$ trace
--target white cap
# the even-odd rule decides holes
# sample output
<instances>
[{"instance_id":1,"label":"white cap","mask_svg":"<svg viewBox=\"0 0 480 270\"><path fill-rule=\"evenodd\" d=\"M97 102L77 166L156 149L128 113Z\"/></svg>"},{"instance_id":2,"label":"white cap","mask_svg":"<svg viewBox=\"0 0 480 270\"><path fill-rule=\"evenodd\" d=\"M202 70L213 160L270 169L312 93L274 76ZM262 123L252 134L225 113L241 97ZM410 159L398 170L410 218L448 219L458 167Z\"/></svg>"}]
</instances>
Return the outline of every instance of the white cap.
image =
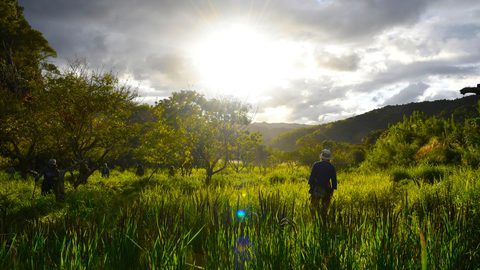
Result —
<instances>
[{"instance_id":1,"label":"white cap","mask_svg":"<svg viewBox=\"0 0 480 270\"><path fill-rule=\"evenodd\" d=\"M326 160L330 160L332 157L331 151L327 149L323 149L321 153L320 154L320 158Z\"/></svg>"}]
</instances>

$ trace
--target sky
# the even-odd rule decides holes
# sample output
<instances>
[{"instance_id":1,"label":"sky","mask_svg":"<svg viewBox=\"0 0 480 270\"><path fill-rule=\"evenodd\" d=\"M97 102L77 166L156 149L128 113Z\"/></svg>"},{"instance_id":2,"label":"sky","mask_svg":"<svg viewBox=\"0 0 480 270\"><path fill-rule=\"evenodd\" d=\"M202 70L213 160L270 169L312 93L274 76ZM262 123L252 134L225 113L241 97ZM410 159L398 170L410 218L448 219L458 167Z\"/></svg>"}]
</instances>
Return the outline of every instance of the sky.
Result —
<instances>
[{"instance_id":1,"label":"sky","mask_svg":"<svg viewBox=\"0 0 480 270\"><path fill-rule=\"evenodd\" d=\"M343 119L385 106L431 100L461 98L459 91L462 87L480 85L480 1L474 0L195 0L19 0L19 4L24 7L24 15L33 28L42 32L59 56L51 61L62 67L75 59L85 59L92 69L112 71L125 83L138 91L138 102L151 104L181 90L195 90L210 98L229 98L251 104L253 121L319 124Z\"/></svg>"}]
</instances>

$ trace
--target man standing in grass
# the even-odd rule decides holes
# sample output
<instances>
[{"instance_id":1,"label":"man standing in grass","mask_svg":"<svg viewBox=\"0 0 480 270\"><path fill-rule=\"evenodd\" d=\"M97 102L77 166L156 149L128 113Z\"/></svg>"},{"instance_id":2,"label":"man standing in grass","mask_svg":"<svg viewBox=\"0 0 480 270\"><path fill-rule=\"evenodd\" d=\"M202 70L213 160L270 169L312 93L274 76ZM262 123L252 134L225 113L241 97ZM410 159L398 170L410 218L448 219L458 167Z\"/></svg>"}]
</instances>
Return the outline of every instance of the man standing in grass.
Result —
<instances>
[{"instance_id":1,"label":"man standing in grass","mask_svg":"<svg viewBox=\"0 0 480 270\"><path fill-rule=\"evenodd\" d=\"M104 165L101 170L101 174L102 178L109 178L110 174L110 170L107 163L104 163Z\"/></svg>"},{"instance_id":2,"label":"man standing in grass","mask_svg":"<svg viewBox=\"0 0 480 270\"><path fill-rule=\"evenodd\" d=\"M313 215L318 214L320 210L324 218L325 218L329 207L334 190L337 189L337 181L336 172L335 168L330 162L332 155L329 149L323 149L320 155L321 160L314 163L311 172L308 182L310 186L309 192L311 195L311 211Z\"/></svg>"},{"instance_id":3,"label":"man standing in grass","mask_svg":"<svg viewBox=\"0 0 480 270\"><path fill-rule=\"evenodd\" d=\"M55 195L57 201L62 201L65 199L64 182L64 178L65 170L58 170L57 163L55 159L50 159L48 162L48 166L43 169L41 173L37 175L36 180L37 182L42 176L44 179L41 186L41 195L45 195L53 191Z\"/></svg>"},{"instance_id":4,"label":"man standing in grass","mask_svg":"<svg viewBox=\"0 0 480 270\"><path fill-rule=\"evenodd\" d=\"M37 179L38 180L43 176L44 179L41 187L42 195L47 195L45 194L52 192L50 191L54 191L60 175L59 169L57 168L57 164L55 159L50 159L48 162L48 166L43 169L41 173Z\"/></svg>"}]
</instances>

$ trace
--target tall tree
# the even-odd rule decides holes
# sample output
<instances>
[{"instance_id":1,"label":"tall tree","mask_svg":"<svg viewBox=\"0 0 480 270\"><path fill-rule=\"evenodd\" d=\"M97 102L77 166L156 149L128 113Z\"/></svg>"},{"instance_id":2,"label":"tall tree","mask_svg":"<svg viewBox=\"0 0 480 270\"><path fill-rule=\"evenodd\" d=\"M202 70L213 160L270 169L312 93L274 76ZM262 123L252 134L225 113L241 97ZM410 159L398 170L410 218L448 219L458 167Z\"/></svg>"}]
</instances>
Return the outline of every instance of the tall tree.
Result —
<instances>
[{"instance_id":1,"label":"tall tree","mask_svg":"<svg viewBox=\"0 0 480 270\"><path fill-rule=\"evenodd\" d=\"M50 57L55 56L55 52L44 38L41 33L33 29L25 19L23 15L23 10L18 4L16 0L2 0L0 4L0 154L16 162L24 177L28 168L33 166L32 162L42 139L41 131L43 123L39 121L42 109L31 96L35 93L43 91L42 69L52 70L56 68L45 61Z\"/></svg>"},{"instance_id":2,"label":"tall tree","mask_svg":"<svg viewBox=\"0 0 480 270\"><path fill-rule=\"evenodd\" d=\"M79 175L75 186L86 182L89 176L108 158L116 156L127 148L129 139L132 135L128 121L134 105L133 100L135 95L126 85L121 85L116 77L110 73L100 73L89 70L85 63L75 62L66 70L62 72L51 73L46 76L46 94L43 100L45 107L50 109L48 114L51 119L51 129L49 134L52 152L58 153L65 159L79 165Z\"/></svg>"},{"instance_id":3,"label":"tall tree","mask_svg":"<svg viewBox=\"0 0 480 270\"><path fill-rule=\"evenodd\" d=\"M55 51L51 48L47 41L40 32L33 29L26 20L23 15L23 8L19 6L16 0L4 0L0 2L0 62L0 89L3 91L10 91L18 98L25 97L41 80L41 68L47 66L51 67L44 61L48 58L56 55Z\"/></svg>"},{"instance_id":4,"label":"tall tree","mask_svg":"<svg viewBox=\"0 0 480 270\"><path fill-rule=\"evenodd\" d=\"M240 128L241 129L250 123L249 114L249 107L239 102L222 99L213 99L208 101L204 104L202 118L205 120L203 125L198 126L197 133L199 140L194 153L199 157L202 164L206 171L206 184L209 185L213 175L225 169L230 159L230 153L229 149L234 145L239 137L235 136Z\"/></svg>"}]
</instances>

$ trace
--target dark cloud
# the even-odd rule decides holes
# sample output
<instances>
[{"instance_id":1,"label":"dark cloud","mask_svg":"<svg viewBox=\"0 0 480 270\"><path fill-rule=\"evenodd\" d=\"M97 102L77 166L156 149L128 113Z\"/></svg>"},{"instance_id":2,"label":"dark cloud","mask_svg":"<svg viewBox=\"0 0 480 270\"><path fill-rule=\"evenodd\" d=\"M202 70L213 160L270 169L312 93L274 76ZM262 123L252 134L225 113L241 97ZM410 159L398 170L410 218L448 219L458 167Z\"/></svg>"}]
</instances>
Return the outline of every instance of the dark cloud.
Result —
<instances>
[{"instance_id":1,"label":"dark cloud","mask_svg":"<svg viewBox=\"0 0 480 270\"><path fill-rule=\"evenodd\" d=\"M354 91L361 92L367 92L382 88L388 85L398 83L416 81L429 76L440 75L459 76L476 74L480 65L480 64L474 65L464 65L464 61L468 61L462 58L455 61L449 60L442 60L422 61L405 64L399 63L390 63L387 70L379 73L372 77L370 80L355 86Z\"/></svg>"},{"instance_id":2,"label":"dark cloud","mask_svg":"<svg viewBox=\"0 0 480 270\"><path fill-rule=\"evenodd\" d=\"M303 29L305 37L305 32L309 32L314 33L314 36L321 37L325 40L333 39L339 39L350 42L359 38L361 39L370 38L374 35L381 33L383 30L394 26L414 24L418 21L427 8L430 1L426 0L405 0L401 1L393 0L386 0L382 1L374 0L352 0L320 1L312 0L292 1L282 0L279 10L274 11L277 16L287 19L292 23Z\"/></svg>"},{"instance_id":3,"label":"dark cloud","mask_svg":"<svg viewBox=\"0 0 480 270\"><path fill-rule=\"evenodd\" d=\"M442 28L441 34L444 38L445 39L458 39L462 40L471 39L477 37L480 33L480 25L478 24L466 23L468 24L459 24L448 26L443 29Z\"/></svg>"},{"instance_id":4,"label":"dark cloud","mask_svg":"<svg viewBox=\"0 0 480 270\"><path fill-rule=\"evenodd\" d=\"M34 28L40 30L58 52L60 57L69 58L79 55L88 59L95 64L103 64L101 59L119 58L124 62L129 62L136 57L143 58L154 51L158 52L167 51L178 43L186 29L192 29L192 25L195 25L195 18L184 19L189 13L194 14L189 8L187 1L142 1L141 3L129 1L105 0L101 1L91 0L78 1L66 0L41 0L37 1L20 1L20 4L25 6L25 14ZM101 53L103 57L98 57Z\"/></svg>"},{"instance_id":5,"label":"dark cloud","mask_svg":"<svg viewBox=\"0 0 480 270\"><path fill-rule=\"evenodd\" d=\"M424 94L426 89L428 89L428 85L421 82L419 83L410 84L405 88L401 90L400 91L400 92L386 100L383 105L397 105L409 103L418 101L420 100L419 98Z\"/></svg>"},{"instance_id":6,"label":"dark cloud","mask_svg":"<svg viewBox=\"0 0 480 270\"><path fill-rule=\"evenodd\" d=\"M123 40L126 44L111 44L116 48L123 48L124 53L136 46L154 45L148 40L162 40L161 50L178 43L178 39L188 36L198 27L226 17L238 17L259 25L268 25L268 30L283 32L306 38L317 38L321 36L352 39L362 36L369 36L393 25L415 22L426 7L426 0L383 1L366 1L348 0L334 1L326 5L314 0L288 1L252 1L248 4L239 0L182 1L166 0L158 1L150 0L138 2L123 0L85 0L81 1L67 0L43 0L29 1L21 0L20 4L25 6L25 13L31 23L40 30L60 53L70 56L74 54L89 54L92 46L87 44L95 43L94 37L101 35L114 35L127 37ZM342 69L351 67L344 62L336 63Z\"/></svg>"},{"instance_id":7,"label":"dark cloud","mask_svg":"<svg viewBox=\"0 0 480 270\"><path fill-rule=\"evenodd\" d=\"M172 53L159 56L160 55L152 55L147 57L145 61L145 68L149 71L154 73L158 72L163 74L169 78L173 82L177 81L181 81L193 77L192 72L188 70L188 65L187 60L180 54L176 54Z\"/></svg>"}]
</instances>

